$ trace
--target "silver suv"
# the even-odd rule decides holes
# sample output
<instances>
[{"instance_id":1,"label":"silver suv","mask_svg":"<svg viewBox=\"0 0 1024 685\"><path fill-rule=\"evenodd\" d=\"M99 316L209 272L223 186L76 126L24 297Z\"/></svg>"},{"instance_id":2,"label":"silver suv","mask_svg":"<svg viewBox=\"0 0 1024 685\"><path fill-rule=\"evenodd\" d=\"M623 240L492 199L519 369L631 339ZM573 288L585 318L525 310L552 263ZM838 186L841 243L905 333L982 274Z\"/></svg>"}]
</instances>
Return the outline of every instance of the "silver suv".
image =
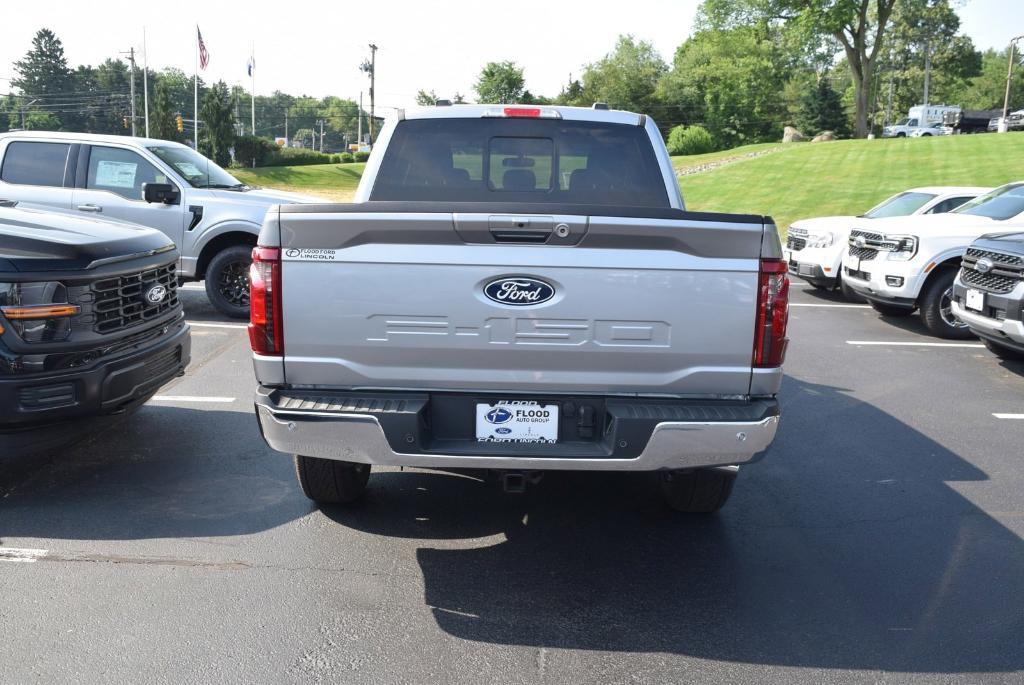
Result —
<instances>
[{"instance_id":1,"label":"silver suv","mask_svg":"<svg viewBox=\"0 0 1024 685\"><path fill-rule=\"evenodd\" d=\"M249 300L248 270L254 245L268 206L316 200L290 193L254 189L242 183L218 165L185 145L163 140L104 135L55 132L13 132L0 136L0 198L61 211L96 215L159 229L173 240L181 254L178 271L183 280L206 280L206 290L213 305L227 316L248 318Z\"/></svg>"}]
</instances>

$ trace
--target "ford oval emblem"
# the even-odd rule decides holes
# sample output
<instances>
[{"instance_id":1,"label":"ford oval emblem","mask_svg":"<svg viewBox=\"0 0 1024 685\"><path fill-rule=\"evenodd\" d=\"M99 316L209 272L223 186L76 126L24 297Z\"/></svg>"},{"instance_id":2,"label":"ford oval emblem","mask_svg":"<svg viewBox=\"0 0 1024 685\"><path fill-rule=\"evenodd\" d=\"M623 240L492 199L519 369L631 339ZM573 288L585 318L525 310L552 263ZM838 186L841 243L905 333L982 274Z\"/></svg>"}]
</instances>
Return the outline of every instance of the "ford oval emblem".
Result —
<instances>
[{"instance_id":1,"label":"ford oval emblem","mask_svg":"<svg viewBox=\"0 0 1024 685\"><path fill-rule=\"evenodd\" d=\"M555 289L551 284L538 279L526 277L508 277L491 281L484 288L484 294L491 300L498 303L515 306L527 306L540 304L548 301L555 296Z\"/></svg>"},{"instance_id":2,"label":"ford oval emblem","mask_svg":"<svg viewBox=\"0 0 1024 685\"><path fill-rule=\"evenodd\" d=\"M143 296L146 303L150 305L158 305L164 301L168 293L168 291L166 287L160 284L155 284L144 292Z\"/></svg>"},{"instance_id":3,"label":"ford oval emblem","mask_svg":"<svg viewBox=\"0 0 1024 685\"><path fill-rule=\"evenodd\" d=\"M973 268L978 272L982 274L988 273L995 266L994 261L986 257L978 259Z\"/></svg>"}]
</instances>

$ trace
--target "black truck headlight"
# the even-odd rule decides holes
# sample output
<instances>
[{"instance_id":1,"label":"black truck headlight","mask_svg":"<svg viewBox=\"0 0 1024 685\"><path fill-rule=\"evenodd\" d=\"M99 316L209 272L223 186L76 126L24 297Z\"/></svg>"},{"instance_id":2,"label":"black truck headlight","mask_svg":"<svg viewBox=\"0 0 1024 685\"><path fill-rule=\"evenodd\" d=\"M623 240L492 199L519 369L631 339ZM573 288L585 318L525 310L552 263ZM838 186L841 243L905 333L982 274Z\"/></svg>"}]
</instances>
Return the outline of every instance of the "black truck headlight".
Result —
<instances>
[{"instance_id":1,"label":"black truck headlight","mask_svg":"<svg viewBox=\"0 0 1024 685\"><path fill-rule=\"evenodd\" d=\"M23 340L30 343L49 342L58 342L67 339L71 330L71 319L80 312L79 306L68 303L67 288L60 282L7 283L0 282L0 334L7 325Z\"/></svg>"}]
</instances>

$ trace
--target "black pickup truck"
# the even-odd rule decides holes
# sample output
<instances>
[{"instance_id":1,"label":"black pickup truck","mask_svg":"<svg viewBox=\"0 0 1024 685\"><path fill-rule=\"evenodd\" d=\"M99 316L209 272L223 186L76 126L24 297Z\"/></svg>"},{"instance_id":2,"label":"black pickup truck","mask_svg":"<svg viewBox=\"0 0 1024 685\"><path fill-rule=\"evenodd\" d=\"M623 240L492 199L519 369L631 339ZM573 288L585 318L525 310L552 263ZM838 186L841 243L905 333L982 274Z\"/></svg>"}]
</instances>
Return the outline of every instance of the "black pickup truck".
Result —
<instances>
[{"instance_id":1,"label":"black pickup truck","mask_svg":"<svg viewBox=\"0 0 1024 685\"><path fill-rule=\"evenodd\" d=\"M176 248L164 234L151 229L94 218L83 218L0 203L0 454L41 448L82 427L80 420L132 410L146 401L167 381L183 373L190 359L190 335L177 294Z\"/></svg>"}]
</instances>

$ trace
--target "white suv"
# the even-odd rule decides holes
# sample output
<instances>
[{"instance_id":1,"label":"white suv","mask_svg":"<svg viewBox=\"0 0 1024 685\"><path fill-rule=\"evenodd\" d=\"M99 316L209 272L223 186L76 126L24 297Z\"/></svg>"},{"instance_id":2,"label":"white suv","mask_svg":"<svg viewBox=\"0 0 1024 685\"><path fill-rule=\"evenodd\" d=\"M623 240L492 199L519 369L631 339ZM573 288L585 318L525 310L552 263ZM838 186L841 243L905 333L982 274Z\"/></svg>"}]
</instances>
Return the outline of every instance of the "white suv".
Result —
<instances>
[{"instance_id":1,"label":"white suv","mask_svg":"<svg viewBox=\"0 0 1024 685\"><path fill-rule=\"evenodd\" d=\"M786 255L791 275L800 277L818 289L829 290L839 287L848 299L859 300L841 278L841 261L846 251L849 233L853 225L864 226L870 225L871 221L890 217L946 213L970 200L991 190L990 188L967 187L923 187L909 190L891 197L861 216L843 216L821 217L796 221L789 228L786 245Z\"/></svg>"},{"instance_id":2,"label":"white suv","mask_svg":"<svg viewBox=\"0 0 1024 685\"><path fill-rule=\"evenodd\" d=\"M924 324L935 335L947 338L968 338L972 333L952 312L953 283L968 245L977 237L986 233L1008 231L1024 223L1024 181L1002 186L965 204L947 215L902 217L876 220L865 226L855 226L848 239L848 249L842 263L842 276L846 283L883 315L906 316L919 309Z\"/></svg>"},{"instance_id":3,"label":"white suv","mask_svg":"<svg viewBox=\"0 0 1024 685\"><path fill-rule=\"evenodd\" d=\"M231 317L246 318L249 314L249 290L248 271L253 248L267 209L274 205L318 200L285 192L251 189L213 162L187 146L163 140L104 135L56 132L14 132L0 135L0 198L50 209L130 222L160 230L174 241L181 255L177 273L182 280L206 279L206 289L213 306Z\"/></svg>"}]
</instances>

